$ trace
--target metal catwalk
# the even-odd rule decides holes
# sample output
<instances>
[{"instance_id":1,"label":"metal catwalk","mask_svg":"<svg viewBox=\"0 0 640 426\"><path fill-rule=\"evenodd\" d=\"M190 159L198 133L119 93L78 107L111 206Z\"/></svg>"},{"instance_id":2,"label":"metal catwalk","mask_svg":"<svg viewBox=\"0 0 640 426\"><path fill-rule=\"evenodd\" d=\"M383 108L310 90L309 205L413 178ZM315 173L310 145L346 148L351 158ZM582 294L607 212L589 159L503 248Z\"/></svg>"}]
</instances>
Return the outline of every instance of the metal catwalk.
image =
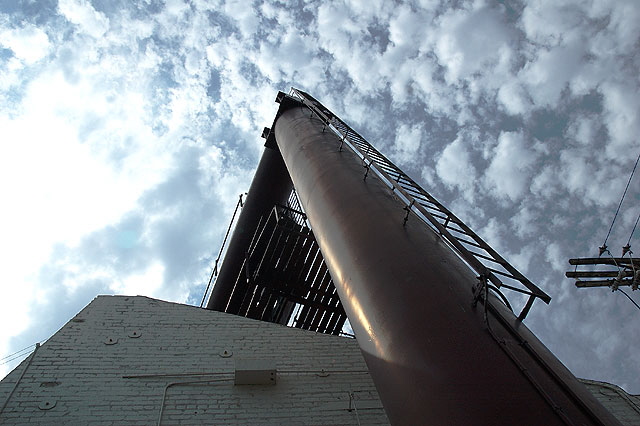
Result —
<instances>
[{"instance_id":1,"label":"metal catwalk","mask_svg":"<svg viewBox=\"0 0 640 426\"><path fill-rule=\"evenodd\" d=\"M283 324L314 331L339 335L346 320L346 314L343 309L317 243L310 229L306 226L304 213L285 206L277 205L257 228L243 263L228 304L224 311L255 319Z\"/></svg>"}]
</instances>

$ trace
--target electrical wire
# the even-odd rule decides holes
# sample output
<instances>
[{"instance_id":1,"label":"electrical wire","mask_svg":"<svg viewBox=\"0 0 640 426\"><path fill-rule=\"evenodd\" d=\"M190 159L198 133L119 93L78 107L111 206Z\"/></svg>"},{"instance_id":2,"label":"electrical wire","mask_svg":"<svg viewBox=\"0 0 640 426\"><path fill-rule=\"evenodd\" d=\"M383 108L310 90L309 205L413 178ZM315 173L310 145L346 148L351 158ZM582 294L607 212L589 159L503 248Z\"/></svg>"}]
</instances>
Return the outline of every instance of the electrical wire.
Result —
<instances>
[{"instance_id":1,"label":"electrical wire","mask_svg":"<svg viewBox=\"0 0 640 426\"><path fill-rule=\"evenodd\" d=\"M637 304L626 292L619 288L616 290L622 292L635 306L637 308L640 310L640 305Z\"/></svg>"},{"instance_id":2,"label":"electrical wire","mask_svg":"<svg viewBox=\"0 0 640 426\"><path fill-rule=\"evenodd\" d=\"M32 344L27 347L24 348L11 354L7 355L2 358L0 358L0 365L3 365L20 358L26 356L36 345L40 345L46 341L44 339L43 341Z\"/></svg>"},{"instance_id":3,"label":"electrical wire","mask_svg":"<svg viewBox=\"0 0 640 426\"><path fill-rule=\"evenodd\" d=\"M26 351L17 355L2 362L0 362L0 365L4 365L9 363L18 359L20 359L26 356L30 353L30 351Z\"/></svg>"},{"instance_id":4,"label":"electrical wire","mask_svg":"<svg viewBox=\"0 0 640 426\"><path fill-rule=\"evenodd\" d=\"M640 220L640 211L636 220L630 235L627 244L627 246L630 246L630 243L633 235Z\"/></svg>"},{"instance_id":5,"label":"electrical wire","mask_svg":"<svg viewBox=\"0 0 640 426\"><path fill-rule=\"evenodd\" d=\"M633 256L633 252L630 248L630 244L626 244L628 245L623 249L626 249L629 257L630 263L632 270L632 281L631 286L632 290L636 290L638 287L637 278L638 280L638 272L636 269L634 262Z\"/></svg>"},{"instance_id":6,"label":"electrical wire","mask_svg":"<svg viewBox=\"0 0 640 426\"><path fill-rule=\"evenodd\" d=\"M14 385L8 396L0 409L0 413L3 412L12 396L22 380L25 374L37 352L41 344L36 342L35 347L24 368L20 376Z\"/></svg>"},{"instance_id":7,"label":"electrical wire","mask_svg":"<svg viewBox=\"0 0 640 426\"><path fill-rule=\"evenodd\" d=\"M608 232L606 236L603 244L601 248L601 255L606 249L606 244L609 237L613 228L616 218L619 213L620 209L629 187L637 167L638 163L640 160L640 153L636 160L636 161L629 178L622 196L613 218L613 219Z\"/></svg>"},{"instance_id":8,"label":"electrical wire","mask_svg":"<svg viewBox=\"0 0 640 426\"><path fill-rule=\"evenodd\" d=\"M21 356L26 352L32 348L35 344L31 344L31 345L13 353L5 356L6 357L0 358L0 361L7 362L9 361L4 361L8 358L12 358L15 356Z\"/></svg>"}]
</instances>

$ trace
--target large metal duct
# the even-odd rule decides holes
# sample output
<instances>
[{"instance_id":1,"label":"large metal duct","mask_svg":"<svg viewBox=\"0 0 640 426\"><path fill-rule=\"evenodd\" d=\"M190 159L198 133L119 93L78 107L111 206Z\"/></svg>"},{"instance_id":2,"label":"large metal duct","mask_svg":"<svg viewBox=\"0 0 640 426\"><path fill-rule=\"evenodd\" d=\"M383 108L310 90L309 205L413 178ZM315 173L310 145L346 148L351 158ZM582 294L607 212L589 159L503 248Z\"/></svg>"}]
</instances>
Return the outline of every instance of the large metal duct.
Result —
<instances>
[{"instance_id":1,"label":"large metal duct","mask_svg":"<svg viewBox=\"0 0 640 426\"><path fill-rule=\"evenodd\" d=\"M406 212L396 196L378 179L368 176L360 159L347 149L340 150L340 139L305 107L288 99L286 109L282 104L272 131L329 269L389 418L394 425L498 425L619 424L532 333L499 301L486 291L475 304L472 289L479 280L437 234L413 217L403 224Z\"/></svg>"},{"instance_id":2,"label":"large metal duct","mask_svg":"<svg viewBox=\"0 0 640 426\"><path fill-rule=\"evenodd\" d=\"M242 210L235 228L213 289L205 308L225 312L236 284L246 286L246 282L237 281L251 241L261 219L265 221L275 204L285 204L292 190L292 184L280 154L277 149L265 148L255 174ZM241 293L241 289L237 289L238 293Z\"/></svg>"}]
</instances>

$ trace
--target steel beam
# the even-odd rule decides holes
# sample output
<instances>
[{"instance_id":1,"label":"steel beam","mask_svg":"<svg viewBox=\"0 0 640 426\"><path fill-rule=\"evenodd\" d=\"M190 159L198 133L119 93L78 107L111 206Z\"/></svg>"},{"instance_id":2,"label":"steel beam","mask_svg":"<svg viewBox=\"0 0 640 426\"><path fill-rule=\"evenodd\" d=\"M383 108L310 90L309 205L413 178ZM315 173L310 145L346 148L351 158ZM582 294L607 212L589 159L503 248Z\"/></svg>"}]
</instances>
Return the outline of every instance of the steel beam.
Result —
<instances>
[{"instance_id":1,"label":"steel beam","mask_svg":"<svg viewBox=\"0 0 640 426\"><path fill-rule=\"evenodd\" d=\"M503 304L485 292L479 303L474 303L472 288L479 280L435 232L412 216L404 226L405 210L395 195L380 180L368 175L360 160L348 150L340 150L340 140L304 107L289 104L284 109L282 105L274 125L276 141L331 274L391 423L395 425L439 424L456 425L494 425L619 424L574 377Z\"/></svg>"}]
</instances>

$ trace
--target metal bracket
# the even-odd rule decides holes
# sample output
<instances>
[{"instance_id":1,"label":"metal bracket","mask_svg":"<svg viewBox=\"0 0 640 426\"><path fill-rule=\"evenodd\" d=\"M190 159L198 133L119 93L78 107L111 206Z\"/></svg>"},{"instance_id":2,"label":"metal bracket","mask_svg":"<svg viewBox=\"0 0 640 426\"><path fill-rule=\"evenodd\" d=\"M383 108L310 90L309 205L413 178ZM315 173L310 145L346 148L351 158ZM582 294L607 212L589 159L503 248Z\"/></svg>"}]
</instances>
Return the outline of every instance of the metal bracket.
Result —
<instances>
[{"instance_id":1,"label":"metal bracket","mask_svg":"<svg viewBox=\"0 0 640 426\"><path fill-rule=\"evenodd\" d=\"M477 302L479 301L485 292L485 289L488 284L487 277L483 275L476 276L478 283L472 287L473 297L472 306L475 307L477 306Z\"/></svg>"},{"instance_id":2,"label":"metal bracket","mask_svg":"<svg viewBox=\"0 0 640 426\"><path fill-rule=\"evenodd\" d=\"M403 221L403 226L406 226L411 210L415 200L412 200L410 204L407 206L403 207L403 210L407 211Z\"/></svg>"},{"instance_id":3,"label":"metal bracket","mask_svg":"<svg viewBox=\"0 0 640 426\"><path fill-rule=\"evenodd\" d=\"M55 407L56 405L56 400L46 399L48 400L44 400L39 403L38 408L41 410L49 410Z\"/></svg>"}]
</instances>

